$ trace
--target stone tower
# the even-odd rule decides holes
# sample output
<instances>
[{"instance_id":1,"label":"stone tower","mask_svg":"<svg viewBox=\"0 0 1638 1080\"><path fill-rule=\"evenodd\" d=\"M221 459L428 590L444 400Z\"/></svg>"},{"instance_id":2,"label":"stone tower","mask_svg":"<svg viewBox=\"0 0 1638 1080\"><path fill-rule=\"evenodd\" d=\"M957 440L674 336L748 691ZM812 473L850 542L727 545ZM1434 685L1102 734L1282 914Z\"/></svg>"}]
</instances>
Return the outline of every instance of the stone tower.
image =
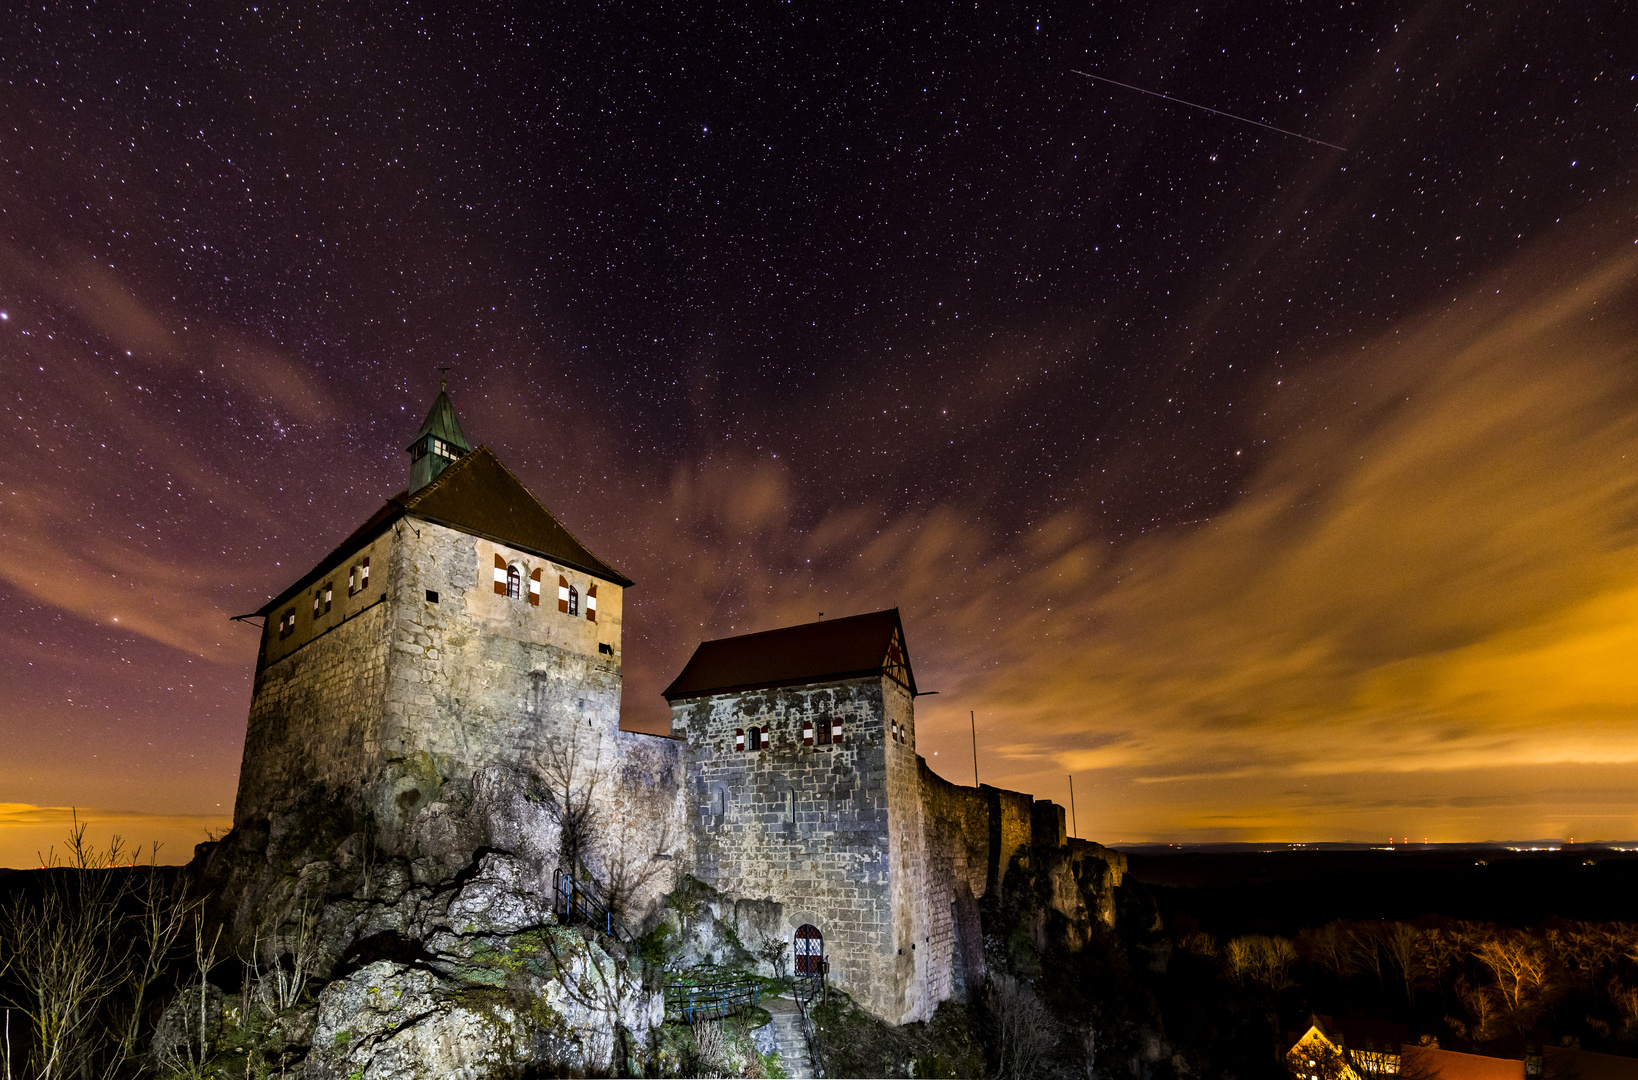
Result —
<instances>
[{"instance_id":1,"label":"stone tower","mask_svg":"<svg viewBox=\"0 0 1638 1080\"><path fill-rule=\"evenodd\" d=\"M951 990L947 926L939 957L932 945L925 877L927 859L914 719L915 684L897 609L702 643L665 694L671 705L673 734L688 742L690 823L694 872L703 882L730 896L770 899L780 904L797 966L829 959L830 977L874 1013L896 1023L927 1019Z\"/></svg>"},{"instance_id":2,"label":"stone tower","mask_svg":"<svg viewBox=\"0 0 1638 1080\"><path fill-rule=\"evenodd\" d=\"M622 596L631 582L572 536L486 447L470 448L446 393L440 393L410 446L410 487L387 501L337 547L257 612L265 617L235 812L235 829L307 828L315 812L367 822L384 856L437 857L460 866L484 845L531 851L542 874L555 862L557 836L530 799L547 759L584 745L586 761L624 767L627 744L644 738L620 733ZM657 746L655 769L674 770L675 750Z\"/></svg>"}]
</instances>

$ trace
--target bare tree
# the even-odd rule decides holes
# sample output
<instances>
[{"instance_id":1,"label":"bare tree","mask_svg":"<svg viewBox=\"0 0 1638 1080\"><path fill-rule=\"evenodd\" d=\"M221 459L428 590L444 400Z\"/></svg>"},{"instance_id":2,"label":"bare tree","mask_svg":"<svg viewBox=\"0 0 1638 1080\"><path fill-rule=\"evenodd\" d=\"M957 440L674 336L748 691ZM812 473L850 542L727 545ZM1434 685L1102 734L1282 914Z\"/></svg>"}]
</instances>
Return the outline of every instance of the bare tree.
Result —
<instances>
[{"instance_id":1,"label":"bare tree","mask_svg":"<svg viewBox=\"0 0 1638 1080\"><path fill-rule=\"evenodd\" d=\"M1373 974L1377 979L1380 993L1386 999L1386 975L1391 962L1386 954L1383 927L1374 923L1358 923L1349 928L1353 954L1358 967Z\"/></svg>"},{"instance_id":2,"label":"bare tree","mask_svg":"<svg viewBox=\"0 0 1638 1080\"><path fill-rule=\"evenodd\" d=\"M1284 938L1259 935L1248 935L1231 939L1224 950L1225 960L1233 977L1238 981L1255 983L1277 992L1291 985L1290 970L1297 958L1297 952L1291 941Z\"/></svg>"},{"instance_id":3,"label":"bare tree","mask_svg":"<svg viewBox=\"0 0 1638 1080\"><path fill-rule=\"evenodd\" d=\"M75 813L63 854L54 849L39 857L44 868L38 898L19 894L0 914L0 932L13 992L5 1002L28 1020L32 1038L25 1054L39 1080L52 1080L99 1069L112 1076L127 1068L137 1057L148 993L165 968L190 905L179 887L167 887L152 865L157 846L150 850L146 872L139 867L143 848L128 849L117 835L105 850L86 840L87 824L79 822ZM9 1073L14 1055L10 1045L8 1008L6 1066Z\"/></svg>"},{"instance_id":4,"label":"bare tree","mask_svg":"<svg viewBox=\"0 0 1638 1080\"><path fill-rule=\"evenodd\" d=\"M1351 938L1345 924L1339 921L1334 921L1322 927L1305 929L1299 933L1296 944L1306 959L1332 974L1339 979L1346 979L1354 973L1354 955Z\"/></svg>"},{"instance_id":5,"label":"bare tree","mask_svg":"<svg viewBox=\"0 0 1638 1080\"><path fill-rule=\"evenodd\" d=\"M606 880L604 884L604 902L615 918L634 928L639 924L643 913L637 910L642 896L656 880L666 874L672 864L665 855L672 842L671 818L662 807L640 805L621 817L619 825L613 828L597 828L591 842L596 845ZM628 785L628 790L638 790L637 785Z\"/></svg>"},{"instance_id":6,"label":"bare tree","mask_svg":"<svg viewBox=\"0 0 1638 1080\"><path fill-rule=\"evenodd\" d=\"M1405 923L1395 922L1388 925L1379 942L1380 949L1401 977L1408 1004L1414 1005L1414 981L1418 966L1420 931L1415 927Z\"/></svg>"},{"instance_id":7,"label":"bare tree","mask_svg":"<svg viewBox=\"0 0 1638 1080\"><path fill-rule=\"evenodd\" d=\"M1029 986L1007 975L998 975L991 981L989 1002L992 1022L995 1028L1001 1075L1009 1080L1024 1080L1036 1074L1044 1058L1054 1045L1053 1018Z\"/></svg>"},{"instance_id":8,"label":"bare tree","mask_svg":"<svg viewBox=\"0 0 1638 1080\"><path fill-rule=\"evenodd\" d=\"M585 858L591 849L598 820L597 792L603 780L601 765L602 744L600 739L588 760L579 730L575 728L566 739L553 739L537 754L537 775L548 791L560 831L560 864L567 872L579 874Z\"/></svg>"},{"instance_id":9,"label":"bare tree","mask_svg":"<svg viewBox=\"0 0 1638 1080\"><path fill-rule=\"evenodd\" d=\"M1547 951L1539 939L1523 932L1511 932L1487 938L1473 953L1494 975L1502 1006L1519 1032L1527 1032L1536 1017L1557 995L1558 988Z\"/></svg>"}]
</instances>

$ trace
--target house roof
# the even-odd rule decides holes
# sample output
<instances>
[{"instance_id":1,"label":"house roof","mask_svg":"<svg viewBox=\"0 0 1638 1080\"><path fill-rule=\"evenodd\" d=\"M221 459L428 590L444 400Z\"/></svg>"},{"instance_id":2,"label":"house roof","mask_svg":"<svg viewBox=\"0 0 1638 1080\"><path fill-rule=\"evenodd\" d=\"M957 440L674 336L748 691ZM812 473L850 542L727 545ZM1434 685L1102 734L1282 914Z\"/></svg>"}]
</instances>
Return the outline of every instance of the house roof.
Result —
<instances>
[{"instance_id":1,"label":"house roof","mask_svg":"<svg viewBox=\"0 0 1638 1080\"><path fill-rule=\"evenodd\" d=\"M1573 1077L1577 1080L1638 1080L1638 1059L1566 1048L1547 1046L1544 1051L1547 1076L1564 1077Z\"/></svg>"},{"instance_id":2,"label":"house roof","mask_svg":"<svg viewBox=\"0 0 1638 1080\"><path fill-rule=\"evenodd\" d=\"M901 648L905 682L913 695L916 691L897 608L844 618L803 624L701 643L684 668L662 695L671 701L713 694L879 675L890 667L889 650L896 640Z\"/></svg>"},{"instance_id":3,"label":"house roof","mask_svg":"<svg viewBox=\"0 0 1638 1080\"><path fill-rule=\"evenodd\" d=\"M346 560L350 555L405 516L416 517L541 556L627 588L634 583L594 555L550 514L487 447L482 446L451 463L432 481L414 493L400 492L380 508L309 572L252 614L266 616Z\"/></svg>"},{"instance_id":4,"label":"house roof","mask_svg":"<svg viewBox=\"0 0 1638 1080\"><path fill-rule=\"evenodd\" d=\"M1441 1080L1525 1080L1524 1060L1517 1058L1498 1058L1475 1055L1417 1045L1407 1044L1402 1047L1400 1074L1406 1077L1437 1077Z\"/></svg>"}]
</instances>

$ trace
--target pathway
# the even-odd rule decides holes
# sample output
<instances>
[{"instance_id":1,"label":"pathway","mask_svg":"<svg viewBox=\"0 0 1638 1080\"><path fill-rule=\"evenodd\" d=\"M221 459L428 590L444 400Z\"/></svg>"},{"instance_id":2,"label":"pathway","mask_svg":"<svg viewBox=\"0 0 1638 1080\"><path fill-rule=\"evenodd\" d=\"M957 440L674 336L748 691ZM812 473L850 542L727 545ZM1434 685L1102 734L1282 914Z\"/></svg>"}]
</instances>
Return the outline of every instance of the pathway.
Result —
<instances>
[{"instance_id":1,"label":"pathway","mask_svg":"<svg viewBox=\"0 0 1638 1080\"><path fill-rule=\"evenodd\" d=\"M815 1077L796 1004L790 997L765 998L761 1003L770 1013L777 1048L787 1076L795 1080Z\"/></svg>"}]
</instances>

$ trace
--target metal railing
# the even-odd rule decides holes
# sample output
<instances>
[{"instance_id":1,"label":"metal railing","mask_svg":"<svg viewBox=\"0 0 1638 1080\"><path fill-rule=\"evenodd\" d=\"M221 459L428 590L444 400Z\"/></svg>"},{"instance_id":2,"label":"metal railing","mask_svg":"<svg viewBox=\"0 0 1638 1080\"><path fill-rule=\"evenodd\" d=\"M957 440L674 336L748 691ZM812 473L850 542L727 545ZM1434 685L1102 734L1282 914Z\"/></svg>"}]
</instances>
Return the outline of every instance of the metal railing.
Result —
<instances>
[{"instance_id":1,"label":"metal railing","mask_svg":"<svg viewBox=\"0 0 1638 1080\"><path fill-rule=\"evenodd\" d=\"M748 976L731 978L716 982L699 985L675 984L666 987L664 994L666 1017L690 1024L704 1020L715 1020L750 1011L758 1006L761 989L760 981Z\"/></svg>"},{"instance_id":2,"label":"metal railing","mask_svg":"<svg viewBox=\"0 0 1638 1080\"><path fill-rule=\"evenodd\" d=\"M823 993L828 967L828 956L818 965L819 971L812 973L804 973L795 977L791 996L795 1001L813 1075L821 1078L827 1075L821 1055L819 1041L809 1007Z\"/></svg>"},{"instance_id":3,"label":"metal railing","mask_svg":"<svg viewBox=\"0 0 1638 1080\"><path fill-rule=\"evenodd\" d=\"M634 940L629 930L613 913L600 889L594 881L580 879L574 874L559 868L554 873L554 912L563 923L585 922L601 930L606 936L630 944Z\"/></svg>"}]
</instances>

